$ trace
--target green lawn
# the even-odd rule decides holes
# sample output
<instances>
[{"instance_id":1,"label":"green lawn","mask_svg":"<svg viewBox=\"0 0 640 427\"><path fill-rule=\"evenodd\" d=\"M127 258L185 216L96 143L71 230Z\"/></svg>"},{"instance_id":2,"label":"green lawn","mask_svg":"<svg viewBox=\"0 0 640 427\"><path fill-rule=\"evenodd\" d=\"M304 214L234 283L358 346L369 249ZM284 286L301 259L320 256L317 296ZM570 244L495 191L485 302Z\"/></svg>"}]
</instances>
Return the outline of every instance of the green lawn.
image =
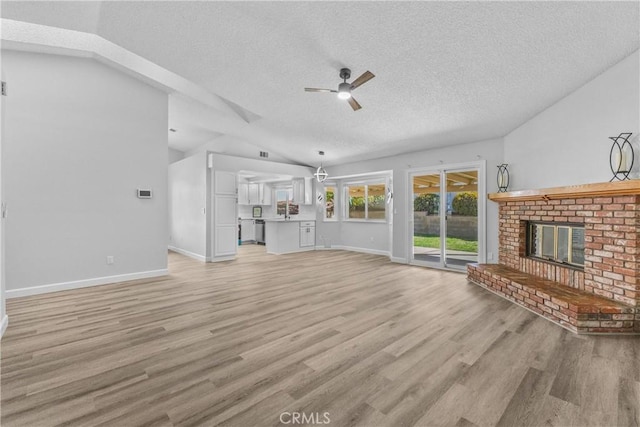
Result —
<instances>
[{"instance_id":1,"label":"green lawn","mask_svg":"<svg viewBox=\"0 0 640 427\"><path fill-rule=\"evenodd\" d=\"M477 241L464 240L458 238L448 237L446 243L448 249L477 253L478 249L478 245ZM440 248L440 240L439 236L427 235L423 235L421 236L414 236L414 246L421 247L436 248Z\"/></svg>"}]
</instances>

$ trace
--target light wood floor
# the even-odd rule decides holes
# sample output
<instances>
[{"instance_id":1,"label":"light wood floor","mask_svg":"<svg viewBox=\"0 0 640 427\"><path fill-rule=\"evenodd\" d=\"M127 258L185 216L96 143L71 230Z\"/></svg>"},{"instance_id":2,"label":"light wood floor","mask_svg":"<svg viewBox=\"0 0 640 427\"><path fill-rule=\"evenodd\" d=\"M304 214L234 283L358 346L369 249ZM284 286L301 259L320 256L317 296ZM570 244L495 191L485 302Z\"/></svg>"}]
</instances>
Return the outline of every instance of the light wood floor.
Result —
<instances>
[{"instance_id":1,"label":"light wood floor","mask_svg":"<svg viewBox=\"0 0 640 427\"><path fill-rule=\"evenodd\" d=\"M463 274L393 264L383 257L338 251L325 251L279 256L265 255L263 247L243 246L238 261L205 265L176 254L170 254L170 277L8 300L10 324L2 343L1 380L2 426L101 425L126 426L142 425L179 426L201 425L276 426L282 412L303 412L321 422L326 411L332 426L360 425L369 426L466 426L515 425L548 426L638 426L640 418L640 339L631 337L578 337L468 282Z\"/></svg>"}]
</instances>

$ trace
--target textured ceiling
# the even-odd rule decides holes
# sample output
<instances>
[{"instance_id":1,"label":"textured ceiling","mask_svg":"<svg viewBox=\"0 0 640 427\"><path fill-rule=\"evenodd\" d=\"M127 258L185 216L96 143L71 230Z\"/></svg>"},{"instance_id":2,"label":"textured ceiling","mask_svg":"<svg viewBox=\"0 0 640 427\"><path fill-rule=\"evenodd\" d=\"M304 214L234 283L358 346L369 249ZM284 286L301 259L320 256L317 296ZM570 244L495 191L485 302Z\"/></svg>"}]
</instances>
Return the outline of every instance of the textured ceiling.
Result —
<instances>
[{"instance_id":1,"label":"textured ceiling","mask_svg":"<svg viewBox=\"0 0 640 427\"><path fill-rule=\"evenodd\" d=\"M314 164L318 161L317 150L326 151L325 162L330 164L502 136L639 48L639 2L171 2L3 2L2 17L95 33L186 78L256 114L249 125L221 132L214 122L190 122L190 116L173 109L171 125L180 131L172 137L174 147L186 150L225 133L296 162ZM377 76L353 93L364 109L354 112L333 94L305 93L304 86L334 88L339 83L338 70L344 66L350 67L354 77L369 69Z\"/></svg>"}]
</instances>

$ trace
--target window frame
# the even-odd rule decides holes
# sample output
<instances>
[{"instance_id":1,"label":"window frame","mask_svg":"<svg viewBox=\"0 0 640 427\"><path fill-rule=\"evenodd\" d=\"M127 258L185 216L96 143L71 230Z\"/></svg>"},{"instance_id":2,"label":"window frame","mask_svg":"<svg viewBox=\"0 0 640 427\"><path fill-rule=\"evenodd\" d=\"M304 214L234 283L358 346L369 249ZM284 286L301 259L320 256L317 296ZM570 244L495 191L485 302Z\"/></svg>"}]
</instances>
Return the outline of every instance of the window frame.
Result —
<instances>
[{"instance_id":1,"label":"window frame","mask_svg":"<svg viewBox=\"0 0 640 427\"><path fill-rule=\"evenodd\" d=\"M337 182L331 181L327 182L325 181L322 188L324 198L322 203L323 217L323 222L335 222L339 221L339 215L340 211L339 204L339 187ZM334 188L334 194L333 199L334 207L333 211L334 213L332 218L327 218L327 188Z\"/></svg>"},{"instance_id":2,"label":"window frame","mask_svg":"<svg viewBox=\"0 0 640 427\"><path fill-rule=\"evenodd\" d=\"M348 222L382 223L388 223L389 219L388 210L389 212L388 204L386 200L389 184L388 178L381 178L377 179L374 178L363 180L343 182L341 186L343 206L341 210L343 217L343 221ZM369 218L368 211L369 210L368 197L369 186L378 185L382 184L384 187L383 193L384 201L384 219L373 219ZM365 218L349 218L349 187L355 187L357 186L364 186L365 192L364 198L365 204Z\"/></svg>"}]
</instances>

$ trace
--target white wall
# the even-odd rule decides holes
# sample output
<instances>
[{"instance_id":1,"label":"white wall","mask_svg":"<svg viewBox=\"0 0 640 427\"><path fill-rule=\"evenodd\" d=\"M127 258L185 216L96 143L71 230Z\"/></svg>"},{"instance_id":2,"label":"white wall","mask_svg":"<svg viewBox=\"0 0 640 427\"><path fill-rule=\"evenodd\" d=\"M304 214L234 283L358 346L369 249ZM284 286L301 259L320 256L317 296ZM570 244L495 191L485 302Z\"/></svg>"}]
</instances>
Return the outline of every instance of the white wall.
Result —
<instances>
[{"instance_id":1,"label":"white wall","mask_svg":"<svg viewBox=\"0 0 640 427\"><path fill-rule=\"evenodd\" d=\"M245 138L226 134L213 139L213 140L186 152L184 156L191 156L198 153L207 152L211 152L225 156L263 162L272 162L279 164L283 163L295 165L295 162L271 150L266 147L262 147L246 140ZM259 157L260 151L264 151L269 153L268 161L264 160Z\"/></svg>"},{"instance_id":2,"label":"white wall","mask_svg":"<svg viewBox=\"0 0 640 427\"><path fill-rule=\"evenodd\" d=\"M3 67L10 79L10 96L6 98L2 165L8 214L6 221L6 283L8 296L14 296L164 274L167 267L167 145L168 111L166 94L133 78L91 59L2 50ZM152 188L155 197L146 200L136 198L136 188ZM107 256L114 256L115 264L107 265Z\"/></svg>"},{"instance_id":3,"label":"white wall","mask_svg":"<svg viewBox=\"0 0 640 427\"><path fill-rule=\"evenodd\" d=\"M206 208L207 204L207 171L206 154L202 153L176 162L169 165L169 248L204 261L206 260L207 222Z\"/></svg>"},{"instance_id":4,"label":"white wall","mask_svg":"<svg viewBox=\"0 0 640 427\"><path fill-rule=\"evenodd\" d=\"M519 190L609 181L612 176L608 162L611 142L607 137L616 136L623 132L633 132L636 140L640 127L640 53L636 52L505 136L505 162L509 164L511 179L510 189ZM640 165L640 158L636 155L636 162Z\"/></svg>"},{"instance_id":5,"label":"white wall","mask_svg":"<svg viewBox=\"0 0 640 427\"><path fill-rule=\"evenodd\" d=\"M503 153L503 143L502 138L479 142L452 146L355 163L326 167L330 177L369 173L391 169L393 174L393 211L392 237L390 248L392 259L399 261L408 261L408 219L412 209L412 201L407 201L407 169L434 167L443 164L454 164L482 160L486 160L487 188L488 193L498 191L495 176L498 164L502 163ZM384 230L378 230L379 224L322 222L322 214L319 210L317 227L318 247L324 244L321 236L331 239L331 244L383 251L390 247L383 237ZM494 259L487 258L487 262L495 262L498 249L498 211L497 204L487 201L487 253L494 254ZM370 242L373 235L375 242Z\"/></svg>"}]
</instances>

